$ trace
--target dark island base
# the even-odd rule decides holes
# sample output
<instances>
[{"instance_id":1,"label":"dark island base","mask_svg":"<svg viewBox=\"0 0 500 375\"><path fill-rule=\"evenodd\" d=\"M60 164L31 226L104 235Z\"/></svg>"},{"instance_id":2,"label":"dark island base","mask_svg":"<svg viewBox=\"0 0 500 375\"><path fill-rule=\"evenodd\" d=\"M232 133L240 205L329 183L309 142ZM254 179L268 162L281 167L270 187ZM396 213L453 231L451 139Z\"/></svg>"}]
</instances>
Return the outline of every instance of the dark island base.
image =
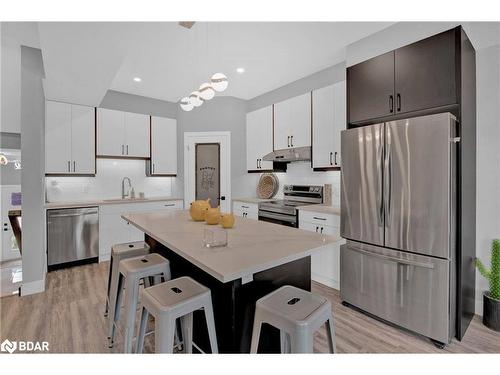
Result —
<instances>
[{"instance_id":1,"label":"dark island base","mask_svg":"<svg viewBox=\"0 0 500 375\"><path fill-rule=\"evenodd\" d=\"M311 258L307 257L254 274L252 282L242 284L240 279L231 282L223 283L189 262L149 236L145 234L145 241L149 244L151 251L161 254L169 260L173 279L182 276L189 276L211 289L219 353L249 353L252 333L255 303L260 298L284 285L292 285L305 290L311 291ZM259 353L280 353L279 331L271 326L263 325L260 338ZM210 353L210 348L204 315L203 311L196 311L194 317L193 342L206 353Z\"/></svg>"}]
</instances>

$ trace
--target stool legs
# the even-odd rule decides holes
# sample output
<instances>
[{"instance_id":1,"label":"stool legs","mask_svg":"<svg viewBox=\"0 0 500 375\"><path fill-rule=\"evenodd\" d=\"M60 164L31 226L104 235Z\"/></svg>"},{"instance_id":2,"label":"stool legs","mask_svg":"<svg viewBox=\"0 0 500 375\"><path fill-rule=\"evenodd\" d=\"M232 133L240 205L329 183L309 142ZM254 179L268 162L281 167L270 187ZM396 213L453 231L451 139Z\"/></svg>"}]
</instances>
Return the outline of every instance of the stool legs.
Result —
<instances>
[{"instance_id":1,"label":"stool legs","mask_svg":"<svg viewBox=\"0 0 500 375\"><path fill-rule=\"evenodd\" d=\"M253 327L252 333L251 346L250 353L256 354L258 350L259 341L260 337L262 321L260 314L258 310L256 310L255 313Z\"/></svg>"},{"instance_id":2,"label":"stool legs","mask_svg":"<svg viewBox=\"0 0 500 375\"><path fill-rule=\"evenodd\" d=\"M301 330L299 329L291 334L291 345L292 353L313 353L313 333L308 330Z\"/></svg>"},{"instance_id":3,"label":"stool legs","mask_svg":"<svg viewBox=\"0 0 500 375\"><path fill-rule=\"evenodd\" d=\"M213 309L211 299L211 297L209 297L207 302L204 307L204 311L207 325L212 354L217 354L218 352L218 347L217 343L215 326L214 319Z\"/></svg>"},{"instance_id":4,"label":"stool legs","mask_svg":"<svg viewBox=\"0 0 500 375\"><path fill-rule=\"evenodd\" d=\"M108 284L106 302L105 311L104 316L107 317L110 309L111 293L112 290L116 290L116 285L112 286L113 274L113 258L111 257L110 261L108 277ZM116 299L116 292L114 294Z\"/></svg>"},{"instance_id":5,"label":"stool legs","mask_svg":"<svg viewBox=\"0 0 500 375\"><path fill-rule=\"evenodd\" d=\"M140 322L136 341L136 353L142 353L143 351L144 341L147 325L149 314L146 308L142 307Z\"/></svg>"},{"instance_id":6,"label":"stool legs","mask_svg":"<svg viewBox=\"0 0 500 375\"><path fill-rule=\"evenodd\" d=\"M169 315L155 317L155 353L166 353L173 354L173 349L175 330L175 319L171 318Z\"/></svg>"},{"instance_id":7,"label":"stool legs","mask_svg":"<svg viewBox=\"0 0 500 375\"><path fill-rule=\"evenodd\" d=\"M290 336L289 334L282 330L280 330L280 339L281 349L281 353L291 353L291 349Z\"/></svg>"},{"instance_id":8,"label":"stool legs","mask_svg":"<svg viewBox=\"0 0 500 375\"><path fill-rule=\"evenodd\" d=\"M124 277L119 273L116 299L114 305L109 305L114 307L110 311L111 315L108 319L108 333L109 345L110 349L113 346L115 333L116 325L119 320L120 313L123 296Z\"/></svg>"},{"instance_id":9,"label":"stool legs","mask_svg":"<svg viewBox=\"0 0 500 375\"><path fill-rule=\"evenodd\" d=\"M332 354L336 352L335 337L334 325L332 316L330 317L326 323L325 322L327 337L328 343L330 351Z\"/></svg>"},{"instance_id":10,"label":"stool legs","mask_svg":"<svg viewBox=\"0 0 500 375\"><path fill-rule=\"evenodd\" d=\"M193 325L193 313L190 313L180 318L181 322L181 327L183 343L184 351L185 354L191 354L192 352L192 347Z\"/></svg>"},{"instance_id":11,"label":"stool legs","mask_svg":"<svg viewBox=\"0 0 500 375\"><path fill-rule=\"evenodd\" d=\"M134 335L135 316L136 314L138 298L139 288L139 284L132 278L126 278L125 283L125 319L124 342L124 353L132 353L132 343Z\"/></svg>"}]
</instances>

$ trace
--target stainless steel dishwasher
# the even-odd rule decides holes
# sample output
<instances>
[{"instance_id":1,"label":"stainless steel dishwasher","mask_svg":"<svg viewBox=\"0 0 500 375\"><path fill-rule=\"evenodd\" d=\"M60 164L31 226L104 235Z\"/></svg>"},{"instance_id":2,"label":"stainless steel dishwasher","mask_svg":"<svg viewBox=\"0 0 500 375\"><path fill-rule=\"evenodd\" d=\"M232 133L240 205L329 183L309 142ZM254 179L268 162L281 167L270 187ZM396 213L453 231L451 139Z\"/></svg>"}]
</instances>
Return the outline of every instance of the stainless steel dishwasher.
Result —
<instances>
[{"instance_id":1,"label":"stainless steel dishwasher","mask_svg":"<svg viewBox=\"0 0 500 375\"><path fill-rule=\"evenodd\" d=\"M98 207L86 207L84 208L78 208L56 209L47 210L47 249L48 269L50 270L63 267L67 265L72 265L76 262L92 261L97 259L98 255L99 234L98 211Z\"/></svg>"}]
</instances>

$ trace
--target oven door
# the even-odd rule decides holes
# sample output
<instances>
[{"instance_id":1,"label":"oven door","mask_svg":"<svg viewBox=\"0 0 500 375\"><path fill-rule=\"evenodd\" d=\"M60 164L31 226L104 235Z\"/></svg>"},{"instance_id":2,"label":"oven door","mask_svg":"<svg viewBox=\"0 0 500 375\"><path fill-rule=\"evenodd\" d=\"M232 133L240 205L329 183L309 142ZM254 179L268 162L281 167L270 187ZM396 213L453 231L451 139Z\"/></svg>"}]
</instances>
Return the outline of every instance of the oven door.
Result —
<instances>
[{"instance_id":1,"label":"oven door","mask_svg":"<svg viewBox=\"0 0 500 375\"><path fill-rule=\"evenodd\" d=\"M274 223L291 227L298 228L298 221L296 215L291 215L272 212L268 211L260 210L258 212L258 220L263 221Z\"/></svg>"}]
</instances>

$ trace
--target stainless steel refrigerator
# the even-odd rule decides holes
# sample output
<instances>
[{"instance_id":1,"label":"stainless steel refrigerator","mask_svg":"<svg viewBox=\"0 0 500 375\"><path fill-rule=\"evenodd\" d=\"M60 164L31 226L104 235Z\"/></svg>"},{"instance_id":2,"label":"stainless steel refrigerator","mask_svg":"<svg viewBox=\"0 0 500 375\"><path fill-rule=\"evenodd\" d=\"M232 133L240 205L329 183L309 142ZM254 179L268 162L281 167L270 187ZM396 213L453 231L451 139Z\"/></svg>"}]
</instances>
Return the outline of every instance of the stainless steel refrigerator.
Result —
<instances>
[{"instance_id":1,"label":"stainless steel refrigerator","mask_svg":"<svg viewBox=\"0 0 500 375\"><path fill-rule=\"evenodd\" d=\"M342 168L341 201L341 236L347 239L341 250L341 297L343 301L390 322L433 339L438 343L447 344L455 334L456 306L456 183L457 124L454 116L448 112L349 129L342 132L341 139Z\"/></svg>"}]
</instances>

